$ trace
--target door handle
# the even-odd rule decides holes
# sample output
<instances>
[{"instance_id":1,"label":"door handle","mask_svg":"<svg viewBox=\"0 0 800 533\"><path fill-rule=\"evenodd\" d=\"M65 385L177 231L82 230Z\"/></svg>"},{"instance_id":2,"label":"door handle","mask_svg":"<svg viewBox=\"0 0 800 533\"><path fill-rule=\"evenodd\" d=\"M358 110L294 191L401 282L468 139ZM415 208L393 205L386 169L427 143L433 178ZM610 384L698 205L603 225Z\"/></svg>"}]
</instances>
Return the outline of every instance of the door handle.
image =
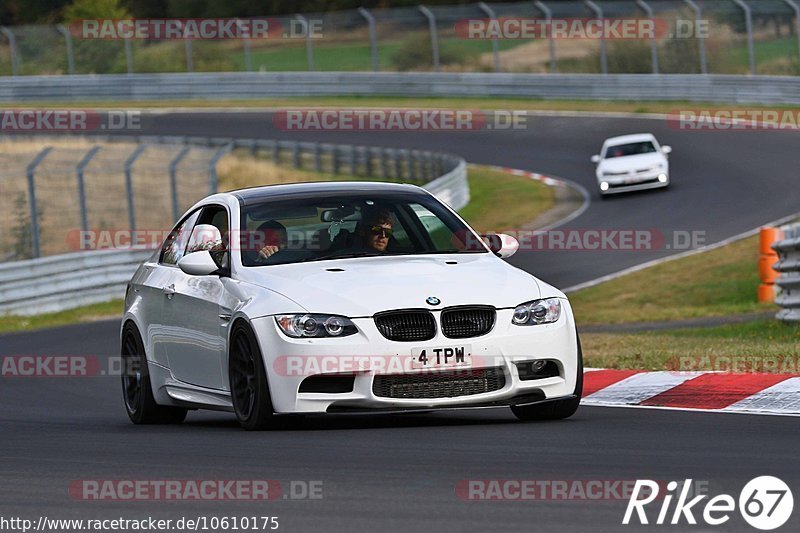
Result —
<instances>
[{"instance_id":1,"label":"door handle","mask_svg":"<svg viewBox=\"0 0 800 533\"><path fill-rule=\"evenodd\" d=\"M174 283L170 285L163 287L162 292L166 295L168 299L172 299L172 298L176 292Z\"/></svg>"}]
</instances>

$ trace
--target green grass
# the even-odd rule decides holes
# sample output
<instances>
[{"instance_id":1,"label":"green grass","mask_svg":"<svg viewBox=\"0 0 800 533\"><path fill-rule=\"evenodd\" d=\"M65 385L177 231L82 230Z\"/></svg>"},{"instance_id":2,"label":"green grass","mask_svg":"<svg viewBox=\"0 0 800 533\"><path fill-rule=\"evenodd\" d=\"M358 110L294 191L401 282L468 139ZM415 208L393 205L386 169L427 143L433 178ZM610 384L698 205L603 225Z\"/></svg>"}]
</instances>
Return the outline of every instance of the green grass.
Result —
<instances>
[{"instance_id":1,"label":"green grass","mask_svg":"<svg viewBox=\"0 0 800 533\"><path fill-rule=\"evenodd\" d=\"M800 359L800 327L787 325L774 320L762 320L753 322L709 328L687 329L630 334L611 334L585 333L581 335L586 367L656 370L707 370L777 372L797 373Z\"/></svg>"},{"instance_id":2,"label":"green grass","mask_svg":"<svg viewBox=\"0 0 800 533\"><path fill-rule=\"evenodd\" d=\"M313 55L315 69L322 71L372 71L371 48L368 42L360 42L335 44L318 42L314 44ZM254 71L262 69L270 72L291 71L308 71L307 53L304 41L293 45L280 44L272 47L255 48L251 51L251 60ZM491 44L487 41L447 38L441 39L440 46L444 49L457 49L468 60L473 60L482 54L492 52ZM402 48L402 41L388 41L378 43L379 63L382 70L392 69L391 57ZM245 60L242 51L231 51L230 57L237 70L245 70ZM501 40L499 45L500 51L519 46L521 41Z\"/></svg>"},{"instance_id":3,"label":"green grass","mask_svg":"<svg viewBox=\"0 0 800 533\"><path fill-rule=\"evenodd\" d=\"M69 310L26 317L10 315L0 315L0 333L24 331L55 327L77 323L117 317L122 315L123 302L120 298L112 301L85 306Z\"/></svg>"},{"instance_id":4,"label":"green grass","mask_svg":"<svg viewBox=\"0 0 800 533\"><path fill-rule=\"evenodd\" d=\"M468 178L471 195L471 202L459 212L476 230L483 232L498 232L510 229L518 229L523 225L551 208L554 204L554 193L553 189L525 177L511 175L479 166L470 165Z\"/></svg>"},{"instance_id":5,"label":"green grass","mask_svg":"<svg viewBox=\"0 0 800 533\"><path fill-rule=\"evenodd\" d=\"M757 303L757 291L759 280L757 268L758 254L758 242L755 236L712 251L668 262L571 294L570 299L575 312L577 323L582 325L671 320L737 314L771 310L776 307Z\"/></svg>"}]
</instances>

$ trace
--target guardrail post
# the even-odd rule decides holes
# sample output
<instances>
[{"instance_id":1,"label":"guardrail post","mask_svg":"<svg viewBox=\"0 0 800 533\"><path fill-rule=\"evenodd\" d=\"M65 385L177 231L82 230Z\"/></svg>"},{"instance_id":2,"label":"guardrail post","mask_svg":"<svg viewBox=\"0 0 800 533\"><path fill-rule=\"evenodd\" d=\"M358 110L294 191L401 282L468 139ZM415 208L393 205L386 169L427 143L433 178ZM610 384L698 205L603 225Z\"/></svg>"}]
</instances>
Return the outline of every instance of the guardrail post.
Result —
<instances>
[{"instance_id":1,"label":"guardrail post","mask_svg":"<svg viewBox=\"0 0 800 533\"><path fill-rule=\"evenodd\" d=\"M300 146L299 142L297 142L292 145L292 162L294 168L299 169L302 167L301 155Z\"/></svg>"},{"instance_id":2,"label":"guardrail post","mask_svg":"<svg viewBox=\"0 0 800 533\"><path fill-rule=\"evenodd\" d=\"M72 38L70 33L64 25L60 24L56 26L57 31L62 34L65 40L66 50L67 56L68 74L75 74L75 68L73 48Z\"/></svg>"},{"instance_id":3,"label":"guardrail post","mask_svg":"<svg viewBox=\"0 0 800 533\"><path fill-rule=\"evenodd\" d=\"M0 31L7 39L9 43L10 58L11 62L12 75L17 77L21 61L21 60L18 54L15 37L12 31L6 27L0 27Z\"/></svg>"},{"instance_id":4,"label":"guardrail post","mask_svg":"<svg viewBox=\"0 0 800 533\"><path fill-rule=\"evenodd\" d=\"M252 63L251 50L250 46L249 39L242 37L243 49L244 58L245 70L249 72L252 71ZM236 19L236 23L237 27L242 34L242 22L240 19Z\"/></svg>"},{"instance_id":5,"label":"guardrail post","mask_svg":"<svg viewBox=\"0 0 800 533\"><path fill-rule=\"evenodd\" d=\"M391 149L391 154L393 165L393 178L397 180L402 180L402 163L399 155L397 149Z\"/></svg>"},{"instance_id":6,"label":"guardrail post","mask_svg":"<svg viewBox=\"0 0 800 533\"><path fill-rule=\"evenodd\" d=\"M708 69L705 45L705 38L702 32L697 30L700 26L702 19L702 8L693 0L683 0L695 13L695 28L697 33L700 61L701 74L708 74Z\"/></svg>"},{"instance_id":7,"label":"guardrail post","mask_svg":"<svg viewBox=\"0 0 800 533\"><path fill-rule=\"evenodd\" d=\"M351 145L349 146L350 160L350 175L357 175L357 150L355 146Z\"/></svg>"},{"instance_id":8,"label":"guardrail post","mask_svg":"<svg viewBox=\"0 0 800 533\"><path fill-rule=\"evenodd\" d=\"M180 215L177 186L177 168L181 161L186 157L190 150L190 146L186 145L179 152L169 163L170 187L173 220L177 220Z\"/></svg>"},{"instance_id":9,"label":"guardrail post","mask_svg":"<svg viewBox=\"0 0 800 533\"><path fill-rule=\"evenodd\" d=\"M434 71L439 72L440 70L440 59L438 39L438 35L435 16L430 9L423 5L419 5L418 9L426 18L428 20L432 49Z\"/></svg>"},{"instance_id":10,"label":"guardrail post","mask_svg":"<svg viewBox=\"0 0 800 533\"><path fill-rule=\"evenodd\" d=\"M99 145L95 145L88 151L76 166L76 174L78 189L78 196L81 215L81 227L84 232L88 232L88 217L85 192L84 173L85 168L101 148Z\"/></svg>"},{"instance_id":11,"label":"guardrail post","mask_svg":"<svg viewBox=\"0 0 800 533\"><path fill-rule=\"evenodd\" d=\"M800 5L794 0L782 0L792 8L795 14L795 30L796 36L798 40L798 48L800 51Z\"/></svg>"},{"instance_id":12,"label":"guardrail post","mask_svg":"<svg viewBox=\"0 0 800 533\"><path fill-rule=\"evenodd\" d=\"M193 61L192 44L190 39L184 38L184 43L186 58L186 71L189 73L193 72Z\"/></svg>"},{"instance_id":13,"label":"guardrail post","mask_svg":"<svg viewBox=\"0 0 800 533\"><path fill-rule=\"evenodd\" d=\"M751 76L756 74L756 65L754 43L752 12L751 8L742 0L731 0L744 11L748 45L749 67Z\"/></svg>"},{"instance_id":14,"label":"guardrail post","mask_svg":"<svg viewBox=\"0 0 800 533\"><path fill-rule=\"evenodd\" d=\"M315 69L313 53L313 45L312 38L308 21L306 17L300 14L294 15L303 27L304 33L306 37L306 48L308 71L314 71Z\"/></svg>"},{"instance_id":15,"label":"guardrail post","mask_svg":"<svg viewBox=\"0 0 800 533\"><path fill-rule=\"evenodd\" d=\"M363 7L358 7L358 13L367 21L368 27L368 32L370 41L372 69L376 72L380 71L377 41L376 22L374 17L368 10Z\"/></svg>"},{"instance_id":16,"label":"guardrail post","mask_svg":"<svg viewBox=\"0 0 800 533\"><path fill-rule=\"evenodd\" d=\"M549 50L550 72L555 74L557 71L557 62L555 42L552 32L552 27L550 24L548 34ZM536 0L534 3L535 7L541 11L544 15L546 20L552 21L552 12L541 0Z\"/></svg>"},{"instance_id":17,"label":"guardrail post","mask_svg":"<svg viewBox=\"0 0 800 533\"><path fill-rule=\"evenodd\" d=\"M414 158L411 150L405 151L406 157L406 161L408 176L409 180L416 181L417 177L416 170L414 162Z\"/></svg>"},{"instance_id":18,"label":"guardrail post","mask_svg":"<svg viewBox=\"0 0 800 533\"><path fill-rule=\"evenodd\" d=\"M134 163L142 154L145 150L147 146L146 144L140 144L127 159L124 164L125 183L126 187L127 203L130 231L133 232L136 230L136 218L134 196L132 176L132 168Z\"/></svg>"},{"instance_id":19,"label":"guardrail post","mask_svg":"<svg viewBox=\"0 0 800 533\"><path fill-rule=\"evenodd\" d=\"M494 71L499 73L500 69L499 46L498 38L495 34L492 39L493 58L494 66ZM486 14L489 19L497 19L496 15L493 9L484 2L479 2L478 7Z\"/></svg>"},{"instance_id":20,"label":"guardrail post","mask_svg":"<svg viewBox=\"0 0 800 533\"><path fill-rule=\"evenodd\" d=\"M214 194L218 192L218 177L216 169L216 166L219 160L233 149L233 143L228 143L217 150L210 160L208 165L209 183L209 193Z\"/></svg>"},{"instance_id":21,"label":"guardrail post","mask_svg":"<svg viewBox=\"0 0 800 533\"><path fill-rule=\"evenodd\" d=\"M601 70L602 74L608 74L608 62L605 35L601 34L600 40L600 52ZM603 19L604 17L602 8L592 0L584 0L584 2L595 14L598 19Z\"/></svg>"},{"instance_id":22,"label":"guardrail post","mask_svg":"<svg viewBox=\"0 0 800 533\"><path fill-rule=\"evenodd\" d=\"M124 39L124 45L126 61L127 73L131 74L134 72L133 61L133 55L132 44L130 38L126 36Z\"/></svg>"},{"instance_id":23,"label":"guardrail post","mask_svg":"<svg viewBox=\"0 0 800 533\"><path fill-rule=\"evenodd\" d=\"M332 171L333 175L338 175L340 172L340 162L338 146L334 145L331 152L332 158Z\"/></svg>"},{"instance_id":24,"label":"guardrail post","mask_svg":"<svg viewBox=\"0 0 800 533\"><path fill-rule=\"evenodd\" d=\"M322 152L320 143L314 143L314 156L315 172L322 172Z\"/></svg>"},{"instance_id":25,"label":"guardrail post","mask_svg":"<svg viewBox=\"0 0 800 533\"><path fill-rule=\"evenodd\" d=\"M380 157L381 175L382 179L387 180L389 179L389 173L387 153L385 148L379 148L380 152Z\"/></svg>"},{"instance_id":26,"label":"guardrail post","mask_svg":"<svg viewBox=\"0 0 800 533\"><path fill-rule=\"evenodd\" d=\"M653 72L653 74L659 74L659 66L658 47L655 35L654 33L650 39L651 53L651 61ZM653 22L655 21L655 15L653 9L643 0L636 0L637 5L642 9Z\"/></svg>"},{"instance_id":27,"label":"guardrail post","mask_svg":"<svg viewBox=\"0 0 800 533\"><path fill-rule=\"evenodd\" d=\"M364 150L365 164L365 175L369 177L373 177L373 169L374 171L372 159L373 155L371 148L365 146Z\"/></svg>"},{"instance_id":28,"label":"guardrail post","mask_svg":"<svg viewBox=\"0 0 800 533\"><path fill-rule=\"evenodd\" d=\"M45 147L29 164L26 169L26 173L28 189L29 208L31 219L31 250L33 258L40 258L40 238L39 215L36 198L35 175L35 171L38 166L52 150L52 147Z\"/></svg>"}]
</instances>

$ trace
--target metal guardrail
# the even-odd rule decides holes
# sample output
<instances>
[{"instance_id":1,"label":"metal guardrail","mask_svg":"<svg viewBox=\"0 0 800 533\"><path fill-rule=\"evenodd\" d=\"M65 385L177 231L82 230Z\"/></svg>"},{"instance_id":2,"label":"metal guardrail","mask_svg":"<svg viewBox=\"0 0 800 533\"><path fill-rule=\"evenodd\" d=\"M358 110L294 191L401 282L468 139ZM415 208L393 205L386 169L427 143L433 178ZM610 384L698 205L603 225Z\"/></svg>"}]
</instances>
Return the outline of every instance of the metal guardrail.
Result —
<instances>
[{"instance_id":1,"label":"metal guardrail","mask_svg":"<svg viewBox=\"0 0 800 533\"><path fill-rule=\"evenodd\" d=\"M394 180L416 182L457 210L463 208L469 201L466 163L463 158L447 154L425 151L305 142L219 138L164 138L143 137L136 139L143 145L178 143L235 149L247 149L254 152L266 150L278 163L285 154L291 154L291 164L295 167ZM36 259L0 263L0 314L30 315L63 310L122 297L125 286L139 264L152 253L152 249L137 248L121 250L97 250L55 255ZM209 192L216 192L216 174L211 167L209 174ZM110 141L133 140L110 136L104 140ZM164 175L164 188L169 190L169 179Z\"/></svg>"},{"instance_id":2,"label":"metal guardrail","mask_svg":"<svg viewBox=\"0 0 800 533\"><path fill-rule=\"evenodd\" d=\"M0 264L0 314L28 315L60 311L90 304L108 301L122 297L126 285L139 263L151 255L153 250L136 249L132 250L112 250L72 253L31 260Z\"/></svg>"},{"instance_id":3,"label":"metal guardrail","mask_svg":"<svg viewBox=\"0 0 800 533\"><path fill-rule=\"evenodd\" d=\"M721 72L760 71L786 72L786 66L773 58L758 57L756 44L778 43L800 26L800 8L795 0L621 0L594 2L590 0L531 0L522 1L444 5L365 8L269 17L270 49L263 38L237 39L238 43L230 43L231 37L205 41L199 54L192 43L197 36L189 27L175 42L153 35L147 40L108 29L102 40L79 24L0 27L0 58L0 71L13 75L105 73L278 70L338 70L342 63L355 70L439 70L443 67L477 71L485 69L517 71L522 67L532 72L548 68L553 72L560 68L583 72L641 72L707 73L709 62ZM575 45L563 52L551 32L536 37L549 41L549 50L527 49L528 61L520 65L518 52L506 57L507 42L500 53L499 37L485 39L485 46L466 46L468 36L457 28L474 19L579 19L589 17L604 19L629 19L645 17L658 20L665 30L661 36L611 43L599 38L599 51L583 39L584 60L575 64ZM782 61L793 61L797 54L796 46L783 47ZM714 32L686 31L687 26L699 28L705 23L713 25ZM511 48L527 46L532 39L519 39ZM285 62L285 50L297 58L291 63ZM236 26L247 23L248 18L235 19ZM365 51L353 53L353 43ZM314 56L317 47L328 52ZM350 59L345 64L338 60L345 55ZM737 60L744 51L748 61ZM329 53L341 46L341 54Z\"/></svg>"},{"instance_id":4,"label":"metal guardrail","mask_svg":"<svg viewBox=\"0 0 800 533\"><path fill-rule=\"evenodd\" d=\"M779 289L775 302L783 309L776 315L779 320L790 322L800 322L800 224L794 224L782 227L784 234L783 240L776 242L772 247L778 254L779 260L773 267L780 275L776 282Z\"/></svg>"},{"instance_id":5,"label":"metal guardrail","mask_svg":"<svg viewBox=\"0 0 800 533\"><path fill-rule=\"evenodd\" d=\"M562 99L660 101L681 101L799 105L800 101L800 77L782 76L696 75L665 74L657 75L616 74L612 75L566 74L446 73L415 72L403 73L380 72L321 72L251 73L224 73L40 76L8 77L0 78L0 102L20 104L25 102L146 101L170 100L191 101L215 99L228 100L299 96L333 96L496 97Z\"/></svg>"}]
</instances>

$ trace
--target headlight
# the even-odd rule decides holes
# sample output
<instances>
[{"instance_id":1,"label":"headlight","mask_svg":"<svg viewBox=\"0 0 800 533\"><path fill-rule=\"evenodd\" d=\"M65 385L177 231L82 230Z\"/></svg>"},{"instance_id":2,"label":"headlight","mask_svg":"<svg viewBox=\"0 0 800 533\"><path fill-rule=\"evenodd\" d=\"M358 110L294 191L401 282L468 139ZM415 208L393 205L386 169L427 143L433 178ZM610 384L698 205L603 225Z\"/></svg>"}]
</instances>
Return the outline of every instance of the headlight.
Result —
<instances>
[{"instance_id":1,"label":"headlight","mask_svg":"<svg viewBox=\"0 0 800 533\"><path fill-rule=\"evenodd\" d=\"M275 317L276 322L282 331L288 336L294 338L343 337L357 333L357 329L350 319L341 316L317 314L292 314L290 315L279 315Z\"/></svg>"},{"instance_id":2,"label":"headlight","mask_svg":"<svg viewBox=\"0 0 800 533\"><path fill-rule=\"evenodd\" d=\"M549 298L525 303L516 307L512 319L513 325L538 325L556 322L560 318L561 310L561 301L557 298Z\"/></svg>"},{"instance_id":3,"label":"headlight","mask_svg":"<svg viewBox=\"0 0 800 533\"><path fill-rule=\"evenodd\" d=\"M601 191L607 191L609 188L609 183L605 182L601 182L600 187Z\"/></svg>"}]
</instances>

